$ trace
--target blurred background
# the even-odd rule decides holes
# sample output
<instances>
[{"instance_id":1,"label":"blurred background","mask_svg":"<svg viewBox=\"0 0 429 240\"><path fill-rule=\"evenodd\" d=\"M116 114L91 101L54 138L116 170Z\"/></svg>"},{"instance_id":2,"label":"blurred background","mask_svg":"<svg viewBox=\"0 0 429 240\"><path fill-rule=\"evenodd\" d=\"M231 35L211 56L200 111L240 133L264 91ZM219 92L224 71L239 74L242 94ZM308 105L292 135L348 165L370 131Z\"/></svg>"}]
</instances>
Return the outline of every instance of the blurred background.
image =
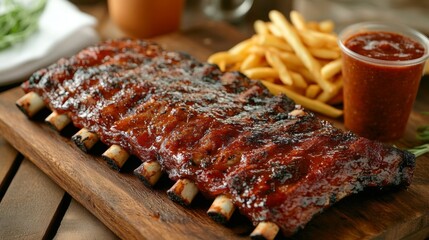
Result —
<instances>
[{"instance_id":1,"label":"blurred background","mask_svg":"<svg viewBox=\"0 0 429 240\"><path fill-rule=\"evenodd\" d=\"M275 9L279 10L288 18L290 10L298 10L309 21L333 20L336 32L353 23L365 21L376 20L405 24L422 32L429 35L429 1L411 0L380 0L376 1L364 0L156 0L47 0L0 0L0 15L5 14L4 5L12 2L21 3L25 8L35 3L46 3L46 7L40 16L38 30L32 32L23 42L21 34L14 34L18 37L13 47L8 43L4 44L0 41L0 86L23 79L36 69L46 65L63 56L68 56L85 47L101 40L126 36L144 38L149 38L179 30L185 32L190 29L210 26L207 22L220 21L228 23L240 32L243 39L254 34L253 23L259 19L268 21L268 11ZM19 23L31 24L36 21L28 18L26 14L22 14ZM9 22L0 23L0 40L8 38L1 36ZM147 25L149 34L137 35L136 31L140 30ZM2 50L2 44L9 47ZM59 51L50 51L54 47ZM221 47L231 47L217 44ZM218 33L219 37L224 33Z\"/></svg>"},{"instance_id":2,"label":"blurred background","mask_svg":"<svg viewBox=\"0 0 429 240\"><path fill-rule=\"evenodd\" d=\"M268 20L268 12L273 9L281 10L287 16L290 10L295 9L301 12L306 19L319 21L329 19L335 22L337 32L346 26L358 22L376 20L401 23L414 28L428 35L429 33L429 16L428 12L429 8L429 1L413 0L380 0L376 1L368 0L254 0L252 5L248 12L240 18L234 19L227 19L228 22L236 27L244 34L249 35L253 34L253 22L258 19ZM186 0L181 25L183 30L210 20L219 20L204 13L204 5L211 1L201 0ZM93 7L106 4L106 0L73 0L83 11L89 10ZM235 0L227 0L223 2L240 2ZM97 16L102 16L103 12L99 12Z\"/></svg>"}]
</instances>

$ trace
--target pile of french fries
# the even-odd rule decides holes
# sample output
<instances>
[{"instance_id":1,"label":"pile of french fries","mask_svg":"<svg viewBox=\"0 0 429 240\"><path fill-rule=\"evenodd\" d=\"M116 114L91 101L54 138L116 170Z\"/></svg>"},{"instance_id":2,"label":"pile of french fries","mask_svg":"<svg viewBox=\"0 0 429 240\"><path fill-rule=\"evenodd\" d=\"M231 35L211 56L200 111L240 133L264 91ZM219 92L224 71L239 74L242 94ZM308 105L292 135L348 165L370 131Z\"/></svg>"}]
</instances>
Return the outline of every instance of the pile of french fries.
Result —
<instances>
[{"instance_id":1,"label":"pile of french fries","mask_svg":"<svg viewBox=\"0 0 429 240\"><path fill-rule=\"evenodd\" d=\"M265 22L258 20L254 23L255 35L239 43L227 51L215 53L209 57L208 62L217 64L222 71L240 71L250 78L259 80L274 94L283 93L296 102L306 108L331 117L338 117L342 115L343 111L330 105L342 102L342 88L343 84L341 72L341 53L337 43L337 35L333 32L335 24L331 21L314 22L306 21L302 15L296 11L291 11L290 15L291 23L278 11L274 10L269 13L270 22Z\"/></svg>"}]
</instances>

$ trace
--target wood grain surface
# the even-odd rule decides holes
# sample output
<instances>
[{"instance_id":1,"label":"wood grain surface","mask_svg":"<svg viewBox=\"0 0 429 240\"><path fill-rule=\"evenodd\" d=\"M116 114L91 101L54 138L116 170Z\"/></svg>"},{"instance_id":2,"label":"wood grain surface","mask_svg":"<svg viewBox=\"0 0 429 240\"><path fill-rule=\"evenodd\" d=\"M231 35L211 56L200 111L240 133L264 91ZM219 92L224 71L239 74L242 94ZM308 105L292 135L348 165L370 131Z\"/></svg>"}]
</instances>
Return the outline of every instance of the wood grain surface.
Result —
<instances>
[{"instance_id":1,"label":"wood grain surface","mask_svg":"<svg viewBox=\"0 0 429 240\"><path fill-rule=\"evenodd\" d=\"M4 239L42 239L49 230L51 225L51 221L54 217L60 207L65 191L58 186L47 176L37 169L33 163L25 159L21 164L11 184L9 189L6 193L0 204L0 236ZM24 192L19 190L21 189L28 189Z\"/></svg>"},{"instance_id":2,"label":"wood grain surface","mask_svg":"<svg viewBox=\"0 0 429 240\"><path fill-rule=\"evenodd\" d=\"M91 239L110 240L114 240L119 238L115 235L103 224L93 215L79 203L72 199L68 208L61 222L61 224L56 234L54 239L57 240L82 239Z\"/></svg>"},{"instance_id":3,"label":"wood grain surface","mask_svg":"<svg viewBox=\"0 0 429 240\"><path fill-rule=\"evenodd\" d=\"M199 195L191 207L187 208L178 205L169 200L165 192L173 183L164 177L153 189L144 186L130 171L116 172L109 168L99 155L107 146L99 146L89 154L82 153L69 139L75 129L71 128L60 134L50 128L42 122L43 115L31 120L27 119L15 106L15 101L24 94L18 87L0 94L0 129L4 137L20 152L27 157L75 199L97 217L121 238L132 239L246 239L254 227L245 218L236 213L229 224L225 226L219 225L207 217L206 212L212 201ZM408 189L394 190L387 192L368 192L346 198L316 217L301 231L292 238L299 239L420 239L429 235L429 158L426 154L418 159L413 183ZM229 48L241 38L240 34L223 24L208 26L155 39L167 48L186 51L203 60L212 52ZM417 126L428 123L429 117L419 112L429 108L427 99L428 81L423 80L415 110L412 114L407 131L403 139L395 143L400 147L416 145L415 132ZM335 121L337 126L341 126L341 119Z\"/></svg>"},{"instance_id":4,"label":"wood grain surface","mask_svg":"<svg viewBox=\"0 0 429 240\"><path fill-rule=\"evenodd\" d=\"M18 163L19 159L17 159L18 153L4 138L0 136L0 153L2 153L0 156L0 202L7 189L12 177L16 171L18 166L17 161Z\"/></svg>"}]
</instances>

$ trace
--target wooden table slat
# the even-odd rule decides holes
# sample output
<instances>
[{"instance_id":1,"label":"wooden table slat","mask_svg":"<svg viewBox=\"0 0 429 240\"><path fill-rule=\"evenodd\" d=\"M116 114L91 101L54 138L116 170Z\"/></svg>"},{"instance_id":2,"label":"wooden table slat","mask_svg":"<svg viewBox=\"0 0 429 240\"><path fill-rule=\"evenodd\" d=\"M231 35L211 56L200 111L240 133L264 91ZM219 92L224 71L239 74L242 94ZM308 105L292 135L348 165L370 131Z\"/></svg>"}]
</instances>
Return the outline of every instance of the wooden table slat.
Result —
<instances>
[{"instance_id":1,"label":"wooden table slat","mask_svg":"<svg viewBox=\"0 0 429 240\"><path fill-rule=\"evenodd\" d=\"M61 222L61 224L55 236L55 240L82 239L98 239L109 240L118 239L118 237L112 232L92 214L80 204L74 200L72 200Z\"/></svg>"},{"instance_id":2,"label":"wooden table slat","mask_svg":"<svg viewBox=\"0 0 429 240\"><path fill-rule=\"evenodd\" d=\"M10 181L13 176L11 176L15 170L14 167L16 168L16 165L19 164L19 159L17 159L18 153L4 138L0 136L0 191L0 202L7 188Z\"/></svg>"},{"instance_id":3,"label":"wooden table slat","mask_svg":"<svg viewBox=\"0 0 429 240\"><path fill-rule=\"evenodd\" d=\"M8 190L0 203L0 235L2 239L42 239L47 233L57 211L65 192L58 186L46 175L42 172L30 161L24 160L21 164Z\"/></svg>"}]
</instances>

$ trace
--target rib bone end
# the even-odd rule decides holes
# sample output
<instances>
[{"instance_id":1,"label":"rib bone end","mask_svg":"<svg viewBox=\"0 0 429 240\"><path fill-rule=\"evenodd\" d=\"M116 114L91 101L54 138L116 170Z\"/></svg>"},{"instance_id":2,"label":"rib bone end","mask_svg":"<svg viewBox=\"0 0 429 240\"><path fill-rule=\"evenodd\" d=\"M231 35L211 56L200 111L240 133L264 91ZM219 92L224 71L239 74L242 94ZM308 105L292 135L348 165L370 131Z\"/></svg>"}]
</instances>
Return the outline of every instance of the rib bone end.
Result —
<instances>
[{"instance_id":1,"label":"rib bone end","mask_svg":"<svg viewBox=\"0 0 429 240\"><path fill-rule=\"evenodd\" d=\"M174 201L182 205L186 206L190 205L192 201L198 192L198 189L196 185L191 181L187 179L180 179L167 191L167 195Z\"/></svg>"},{"instance_id":2,"label":"rib bone end","mask_svg":"<svg viewBox=\"0 0 429 240\"><path fill-rule=\"evenodd\" d=\"M77 132L72 138L72 139L75 143L82 151L87 152L98 142L99 138L97 134L92 132L91 132L85 128L83 128Z\"/></svg>"},{"instance_id":3,"label":"rib bone end","mask_svg":"<svg viewBox=\"0 0 429 240\"><path fill-rule=\"evenodd\" d=\"M209 209L207 213L213 220L222 224L226 224L229 220L234 212L235 208L235 207L231 199L224 195L221 195L217 197L216 198Z\"/></svg>"},{"instance_id":4,"label":"rib bone end","mask_svg":"<svg viewBox=\"0 0 429 240\"><path fill-rule=\"evenodd\" d=\"M71 119L65 114L58 114L58 113L54 111L45 119L45 122L49 124L52 128L58 131L60 131L66 127L71 121Z\"/></svg>"},{"instance_id":5,"label":"rib bone end","mask_svg":"<svg viewBox=\"0 0 429 240\"><path fill-rule=\"evenodd\" d=\"M26 115L30 118L32 117L38 112L42 109L43 109L45 105L42 98L36 93L34 92L30 92L25 95L16 101L16 106Z\"/></svg>"},{"instance_id":6,"label":"rib bone end","mask_svg":"<svg viewBox=\"0 0 429 240\"><path fill-rule=\"evenodd\" d=\"M279 228L275 223L269 222L260 222L251 234L251 236L250 234L251 239L258 239L270 240L274 239L277 234L279 230Z\"/></svg>"},{"instance_id":7,"label":"rib bone end","mask_svg":"<svg viewBox=\"0 0 429 240\"><path fill-rule=\"evenodd\" d=\"M107 161L107 162L111 167L112 168L118 171L120 170L130 156L127 151L124 150L121 146L117 145L113 145L102 154L102 158Z\"/></svg>"},{"instance_id":8,"label":"rib bone end","mask_svg":"<svg viewBox=\"0 0 429 240\"><path fill-rule=\"evenodd\" d=\"M141 164L136 170L135 168L134 174L138 176L140 180L142 180L145 185L149 186L153 186L157 183L160 178L162 174L161 166L158 162L154 161L148 161Z\"/></svg>"}]
</instances>

